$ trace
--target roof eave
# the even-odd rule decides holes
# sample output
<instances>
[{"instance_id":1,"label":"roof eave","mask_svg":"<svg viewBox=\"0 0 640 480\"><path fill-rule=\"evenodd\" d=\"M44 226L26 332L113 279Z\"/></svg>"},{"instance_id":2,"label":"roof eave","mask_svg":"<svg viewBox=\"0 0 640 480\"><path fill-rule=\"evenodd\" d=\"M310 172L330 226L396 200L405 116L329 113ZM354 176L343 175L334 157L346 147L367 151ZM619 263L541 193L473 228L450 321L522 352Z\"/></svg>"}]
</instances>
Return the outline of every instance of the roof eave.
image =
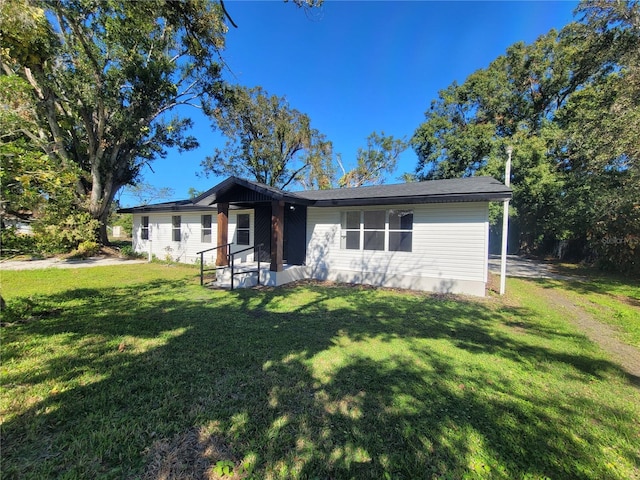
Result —
<instances>
[{"instance_id":1,"label":"roof eave","mask_svg":"<svg viewBox=\"0 0 640 480\"><path fill-rule=\"evenodd\" d=\"M511 192L489 193L482 192L483 193L450 194L441 195L417 196L402 196L366 198L335 199L319 200L315 201L313 206L318 207L347 206L362 206L385 205L444 203L459 202L485 202L511 200L512 196Z\"/></svg>"},{"instance_id":2,"label":"roof eave","mask_svg":"<svg viewBox=\"0 0 640 480\"><path fill-rule=\"evenodd\" d=\"M117 213L135 213L158 212L181 212L214 210L216 209L215 205L209 206L190 204L187 205L155 205L131 207L119 209L118 208Z\"/></svg>"}]
</instances>

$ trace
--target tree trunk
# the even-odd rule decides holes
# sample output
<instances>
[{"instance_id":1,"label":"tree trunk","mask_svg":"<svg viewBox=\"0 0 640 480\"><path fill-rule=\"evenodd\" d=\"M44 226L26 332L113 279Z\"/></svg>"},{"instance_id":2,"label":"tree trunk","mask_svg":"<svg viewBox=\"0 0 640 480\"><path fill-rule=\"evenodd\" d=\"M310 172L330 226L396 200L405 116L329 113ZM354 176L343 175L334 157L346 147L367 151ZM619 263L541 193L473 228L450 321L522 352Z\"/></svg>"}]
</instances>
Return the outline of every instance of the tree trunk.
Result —
<instances>
[{"instance_id":1,"label":"tree trunk","mask_svg":"<svg viewBox=\"0 0 640 480\"><path fill-rule=\"evenodd\" d=\"M108 236L107 225L111 207L116 192L123 185L115 184L113 171L103 175L98 165L102 160L102 158L92 161L96 166L92 168L92 186L90 194L89 212L93 218L99 221L99 227L97 233L99 243L106 246L110 244Z\"/></svg>"}]
</instances>

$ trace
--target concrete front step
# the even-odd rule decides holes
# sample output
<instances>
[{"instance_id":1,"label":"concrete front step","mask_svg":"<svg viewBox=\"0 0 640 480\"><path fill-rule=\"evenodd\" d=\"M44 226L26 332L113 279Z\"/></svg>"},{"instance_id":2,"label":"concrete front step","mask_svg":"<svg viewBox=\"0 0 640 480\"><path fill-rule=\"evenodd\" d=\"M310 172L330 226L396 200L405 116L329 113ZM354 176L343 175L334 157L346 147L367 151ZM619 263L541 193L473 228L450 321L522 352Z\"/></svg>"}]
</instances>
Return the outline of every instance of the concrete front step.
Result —
<instances>
[{"instance_id":1,"label":"concrete front step","mask_svg":"<svg viewBox=\"0 0 640 480\"><path fill-rule=\"evenodd\" d=\"M303 266L285 265L283 271L279 272L272 272L269 268L269 262L260 263L260 285L271 286L278 286L298 280L306 279L311 277L310 273L307 268ZM234 265L234 288L251 288L258 284L257 262L255 263L245 263ZM229 266L217 269L216 281L208 285L212 288L231 289L231 270Z\"/></svg>"},{"instance_id":2,"label":"concrete front step","mask_svg":"<svg viewBox=\"0 0 640 480\"><path fill-rule=\"evenodd\" d=\"M258 284L258 280L257 263L253 264L239 264L234 266L234 273L233 284L234 288L249 288ZM231 289L231 267L225 267L218 269L216 276L216 282L213 282L211 286L215 288Z\"/></svg>"}]
</instances>

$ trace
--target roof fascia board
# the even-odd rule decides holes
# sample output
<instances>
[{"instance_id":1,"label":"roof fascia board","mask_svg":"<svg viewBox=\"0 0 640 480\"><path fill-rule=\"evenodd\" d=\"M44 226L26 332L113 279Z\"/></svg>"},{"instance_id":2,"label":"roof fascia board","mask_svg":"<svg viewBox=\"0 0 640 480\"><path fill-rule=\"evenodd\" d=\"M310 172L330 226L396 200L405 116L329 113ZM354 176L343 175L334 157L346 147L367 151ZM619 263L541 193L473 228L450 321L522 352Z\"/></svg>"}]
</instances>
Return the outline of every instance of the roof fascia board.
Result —
<instances>
[{"instance_id":1,"label":"roof fascia board","mask_svg":"<svg viewBox=\"0 0 640 480\"><path fill-rule=\"evenodd\" d=\"M482 193L452 194L432 196L418 196L388 197L341 199L337 199L317 200L312 206L319 207L346 206L361 206L384 205L443 203L457 202L498 201L510 200L513 197L509 191L502 193Z\"/></svg>"},{"instance_id":2,"label":"roof fascia board","mask_svg":"<svg viewBox=\"0 0 640 480\"><path fill-rule=\"evenodd\" d=\"M216 211L216 206L214 205L209 206L199 205L189 205L157 206L149 205L151 206L143 206L124 208L116 210L119 213L136 213L159 212L184 212L207 211Z\"/></svg>"}]
</instances>

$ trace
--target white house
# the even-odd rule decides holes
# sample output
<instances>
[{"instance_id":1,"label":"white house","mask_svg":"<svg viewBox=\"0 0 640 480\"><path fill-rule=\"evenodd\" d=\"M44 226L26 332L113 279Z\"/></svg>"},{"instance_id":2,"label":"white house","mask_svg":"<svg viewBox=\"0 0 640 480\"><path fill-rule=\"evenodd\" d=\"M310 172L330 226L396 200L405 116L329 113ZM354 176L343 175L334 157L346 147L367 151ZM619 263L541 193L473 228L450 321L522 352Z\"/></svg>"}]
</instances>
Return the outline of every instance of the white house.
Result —
<instances>
[{"instance_id":1,"label":"white house","mask_svg":"<svg viewBox=\"0 0 640 480\"><path fill-rule=\"evenodd\" d=\"M241 262L253 262L259 259L268 265L258 274L261 284L280 285L296 279L308 278L431 291L484 295L488 276L488 205L490 201L501 201L511 198L511 190L493 178L481 177L318 191L288 192L231 176L196 199L136 207L120 211L133 213L133 244L135 251L187 263L203 260L204 264L224 266L232 260L236 266ZM262 245L260 253L254 248Z\"/></svg>"}]
</instances>

